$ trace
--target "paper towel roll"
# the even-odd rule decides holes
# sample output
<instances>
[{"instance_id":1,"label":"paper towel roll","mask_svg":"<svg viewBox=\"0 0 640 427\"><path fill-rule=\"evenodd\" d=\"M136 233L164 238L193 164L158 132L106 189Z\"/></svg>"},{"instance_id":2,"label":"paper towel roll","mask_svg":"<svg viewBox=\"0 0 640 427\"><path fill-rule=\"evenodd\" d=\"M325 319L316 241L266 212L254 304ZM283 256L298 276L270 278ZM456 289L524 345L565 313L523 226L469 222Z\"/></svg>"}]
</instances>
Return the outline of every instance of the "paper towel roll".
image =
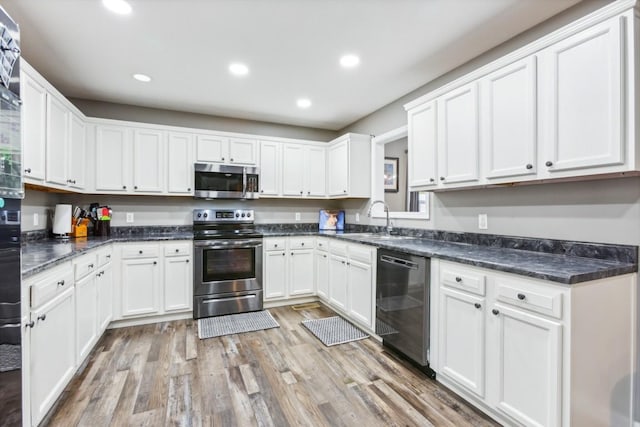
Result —
<instances>
[{"instance_id":1,"label":"paper towel roll","mask_svg":"<svg viewBox=\"0 0 640 427\"><path fill-rule=\"evenodd\" d=\"M59 235L63 235L71 232L72 210L72 205L68 204L58 204L55 208L55 212L53 220L53 234Z\"/></svg>"}]
</instances>

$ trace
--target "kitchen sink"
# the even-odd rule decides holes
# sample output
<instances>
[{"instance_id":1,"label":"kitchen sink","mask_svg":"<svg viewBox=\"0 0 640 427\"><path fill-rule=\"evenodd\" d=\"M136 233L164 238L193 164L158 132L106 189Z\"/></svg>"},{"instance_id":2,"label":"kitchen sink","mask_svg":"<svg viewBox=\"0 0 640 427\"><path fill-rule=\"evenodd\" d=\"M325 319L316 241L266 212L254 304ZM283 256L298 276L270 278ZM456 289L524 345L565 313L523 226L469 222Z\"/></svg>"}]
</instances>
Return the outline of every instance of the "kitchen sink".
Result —
<instances>
[{"instance_id":1,"label":"kitchen sink","mask_svg":"<svg viewBox=\"0 0 640 427\"><path fill-rule=\"evenodd\" d=\"M396 241L417 239L417 237L412 236L394 235L390 235L383 233L349 233L344 235L345 237L360 238L369 240Z\"/></svg>"}]
</instances>

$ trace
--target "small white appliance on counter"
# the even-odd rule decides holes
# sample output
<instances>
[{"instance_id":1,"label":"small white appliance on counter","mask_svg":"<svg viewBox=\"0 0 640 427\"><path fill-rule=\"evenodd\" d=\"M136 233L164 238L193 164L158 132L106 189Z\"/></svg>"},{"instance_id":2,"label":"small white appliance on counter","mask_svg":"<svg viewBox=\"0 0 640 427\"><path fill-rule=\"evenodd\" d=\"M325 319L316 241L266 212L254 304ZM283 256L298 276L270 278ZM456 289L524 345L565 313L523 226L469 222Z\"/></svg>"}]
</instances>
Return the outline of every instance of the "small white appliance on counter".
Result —
<instances>
[{"instance_id":1,"label":"small white appliance on counter","mask_svg":"<svg viewBox=\"0 0 640 427\"><path fill-rule=\"evenodd\" d=\"M68 234L71 233L72 217L72 206L69 204L59 204L55 206L55 211L53 219L53 229L52 231L56 238L60 238L65 239L69 237Z\"/></svg>"}]
</instances>

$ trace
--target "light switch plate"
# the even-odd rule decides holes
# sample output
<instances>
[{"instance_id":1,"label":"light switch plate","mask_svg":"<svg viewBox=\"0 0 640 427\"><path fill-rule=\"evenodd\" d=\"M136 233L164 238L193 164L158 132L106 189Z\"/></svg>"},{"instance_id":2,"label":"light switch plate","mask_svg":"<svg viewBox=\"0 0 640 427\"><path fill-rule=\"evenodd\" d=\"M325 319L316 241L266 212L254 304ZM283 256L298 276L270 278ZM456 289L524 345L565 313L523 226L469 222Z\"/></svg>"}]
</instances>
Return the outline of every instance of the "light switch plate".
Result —
<instances>
[{"instance_id":1,"label":"light switch plate","mask_svg":"<svg viewBox=\"0 0 640 427\"><path fill-rule=\"evenodd\" d=\"M134 213L128 212L126 214L126 223L134 223Z\"/></svg>"},{"instance_id":2,"label":"light switch plate","mask_svg":"<svg viewBox=\"0 0 640 427\"><path fill-rule=\"evenodd\" d=\"M355 216L355 222L359 222L360 221L360 217L359 213L356 213Z\"/></svg>"},{"instance_id":3,"label":"light switch plate","mask_svg":"<svg viewBox=\"0 0 640 427\"><path fill-rule=\"evenodd\" d=\"M295 219L296 221L300 221L301 219L301 214L298 212L296 212L295 215Z\"/></svg>"},{"instance_id":4,"label":"light switch plate","mask_svg":"<svg viewBox=\"0 0 640 427\"><path fill-rule=\"evenodd\" d=\"M33 213L33 224L34 226L38 226L39 224L39 214L37 213Z\"/></svg>"},{"instance_id":5,"label":"light switch plate","mask_svg":"<svg viewBox=\"0 0 640 427\"><path fill-rule=\"evenodd\" d=\"M478 217L478 228L484 230L488 229L488 219L487 214L479 214Z\"/></svg>"}]
</instances>

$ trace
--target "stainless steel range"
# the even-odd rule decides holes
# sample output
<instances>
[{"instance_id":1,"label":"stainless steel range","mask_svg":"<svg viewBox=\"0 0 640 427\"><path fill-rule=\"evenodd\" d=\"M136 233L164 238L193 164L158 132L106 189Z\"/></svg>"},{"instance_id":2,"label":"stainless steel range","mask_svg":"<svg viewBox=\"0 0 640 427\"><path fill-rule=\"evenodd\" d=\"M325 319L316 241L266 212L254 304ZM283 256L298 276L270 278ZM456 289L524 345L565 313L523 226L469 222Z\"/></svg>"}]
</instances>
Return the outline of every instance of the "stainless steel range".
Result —
<instances>
[{"instance_id":1,"label":"stainless steel range","mask_svg":"<svg viewBox=\"0 0 640 427\"><path fill-rule=\"evenodd\" d=\"M261 310L263 306L262 273L262 235L254 229L254 210L219 210L197 209L193 211L194 253L194 319L229 314Z\"/></svg>"}]
</instances>

